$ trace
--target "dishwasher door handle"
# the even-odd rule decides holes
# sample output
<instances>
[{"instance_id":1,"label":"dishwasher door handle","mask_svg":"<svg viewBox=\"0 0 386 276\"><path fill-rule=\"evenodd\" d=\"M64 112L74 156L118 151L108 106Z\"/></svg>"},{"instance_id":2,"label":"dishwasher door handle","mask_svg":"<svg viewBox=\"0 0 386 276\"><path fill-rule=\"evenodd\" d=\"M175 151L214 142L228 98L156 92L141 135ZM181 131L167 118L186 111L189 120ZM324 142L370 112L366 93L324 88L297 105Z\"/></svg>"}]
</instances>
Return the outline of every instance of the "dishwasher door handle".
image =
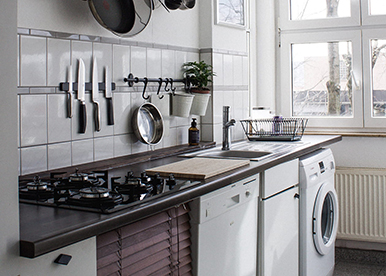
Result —
<instances>
[{"instance_id":1,"label":"dishwasher door handle","mask_svg":"<svg viewBox=\"0 0 386 276\"><path fill-rule=\"evenodd\" d=\"M229 208L234 206L240 203L240 194L236 194L238 195L235 195L231 197L226 199L226 207Z\"/></svg>"}]
</instances>

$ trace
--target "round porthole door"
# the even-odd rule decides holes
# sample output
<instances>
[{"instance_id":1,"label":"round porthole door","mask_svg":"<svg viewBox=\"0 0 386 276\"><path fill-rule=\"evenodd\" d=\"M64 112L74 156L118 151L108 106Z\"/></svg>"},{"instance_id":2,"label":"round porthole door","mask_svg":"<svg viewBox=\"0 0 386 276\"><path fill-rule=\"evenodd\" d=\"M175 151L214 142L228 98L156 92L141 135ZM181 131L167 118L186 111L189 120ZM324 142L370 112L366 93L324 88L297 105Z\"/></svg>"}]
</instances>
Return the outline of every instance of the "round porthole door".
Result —
<instances>
[{"instance_id":1,"label":"round porthole door","mask_svg":"<svg viewBox=\"0 0 386 276\"><path fill-rule=\"evenodd\" d=\"M333 249L337 233L338 219L338 203L336 191L331 183L325 182L320 188L317 194L314 207L313 218L313 237L315 246L319 254L324 255Z\"/></svg>"}]
</instances>

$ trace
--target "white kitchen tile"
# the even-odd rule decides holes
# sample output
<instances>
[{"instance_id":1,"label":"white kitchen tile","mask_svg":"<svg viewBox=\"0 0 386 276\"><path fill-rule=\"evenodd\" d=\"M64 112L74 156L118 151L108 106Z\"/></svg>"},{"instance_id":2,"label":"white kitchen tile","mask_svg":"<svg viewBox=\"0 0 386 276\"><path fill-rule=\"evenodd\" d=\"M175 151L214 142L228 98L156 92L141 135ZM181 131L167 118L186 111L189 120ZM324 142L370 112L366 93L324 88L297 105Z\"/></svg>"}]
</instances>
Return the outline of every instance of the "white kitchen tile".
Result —
<instances>
[{"instance_id":1,"label":"white kitchen tile","mask_svg":"<svg viewBox=\"0 0 386 276\"><path fill-rule=\"evenodd\" d=\"M94 107L91 101L91 95L90 93L86 93L85 95L86 109L87 116L86 131L85 133L79 133L79 126L80 118L79 113L80 101L75 98L77 97L74 97L73 102L73 116L71 120L72 120L72 140L77 140L81 139L92 138L93 136L94 127L93 108Z\"/></svg>"},{"instance_id":2,"label":"white kitchen tile","mask_svg":"<svg viewBox=\"0 0 386 276\"><path fill-rule=\"evenodd\" d=\"M184 127L186 126L182 127L178 127L176 128L177 134L177 145L181 145L189 143L188 142L188 127Z\"/></svg>"},{"instance_id":3,"label":"white kitchen tile","mask_svg":"<svg viewBox=\"0 0 386 276\"><path fill-rule=\"evenodd\" d=\"M110 137L95 138L94 141L94 161L104 160L106 159L113 158L114 154L114 140L113 136L108 136Z\"/></svg>"},{"instance_id":4,"label":"white kitchen tile","mask_svg":"<svg viewBox=\"0 0 386 276\"><path fill-rule=\"evenodd\" d=\"M114 116L115 122L114 129L114 133L115 135L122 134L126 134L130 132L131 128L131 118L130 114L131 110L131 93L122 93L116 92L113 96Z\"/></svg>"},{"instance_id":5,"label":"white kitchen tile","mask_svg":"<svg viewBox=\"0 0 386 276\"><path fill-rule=\"evenodd\" d=\"M213 128L214 132L214 141L215 141L217 145L221 145L222 143L222 124L215 124Z\"/></svg>"},{"instance_id":6,"label":"white kitchen tile","mask_svg":"<svg viewBox=\"0 0 386 276\"><path fill-rule=\"evenodd\" d=\"M67 110L66 112L67 104L67 94L49 94L48 97L48 143L62 142L71 140L71 119L67 117Z\"/></svg>"},{"instance_id":7,"label":"white kitchen tile","mask_svg":"<svg viewBox=\"0 0 386 276\"><path fill-rule=\"evenodd\" d=\"M60 82L67 82L67 76L68 68L70 64L71 51L70 42L69 40L55 39L47 38L47 54L48 52L47 59L47 86L58 86Z\"/></svg>"},{"instance_id":8,"label":"white kitchen tile","mask_svg":"<svg viewBox=\"0 0 386 276\"><path fill-rule=\"evenodd\" d=\"M99 137L104 136L113 135L114 129L114 125L108 125L107 122L107 102L105 98L103 93L99 93L99 98L100 118L100 128L101 128L99 132L95 131L95 117L93 113L93 115L90 121L92 125L93 129L94 137ZM94 113L95 110L94 110L96 105L94 103L92 108Z\"/></svg>"},{"instance_id":9,"label":"white kitchen tile","mask_svg":"<svg viewBox=\"0 0 386 276\"><path fill-rule=\"evenodd\" d=\"M111 71L111 69L113 65L113 49L111 44L101 43L93 43L93 59L94 57L97 59L98 69L98 76L99 82L103 82L104 78L104 70L107 65ZM123 76L121 72L121 77L123 80Z\"/></svg>"},{"instance_id":10,"label":"white kitchen tile","mask_svg":"<svg viewBox=\"0 0 386 276\"><path fill-rule=\"evenodd\" d=\"M224 102L224 92L222 91L216 91L212 96L211 98L213 99L213 123L215 124L222 123L223 118L222 118Z\"/></svg>"},{"instance_id":11,"label":"white kitchen tile","mask_svg":"<svg viewBox=\"0 0 386 276\"><path fill-rule=\"evenodd\" d=\"M231 55L224 55L223 58L223 67L224 85L233 85L233 56Z\"/></svg>"},{"instance_id":12,"label":"white kitchen tile","mask_svg":"<svg viewBox=\"0 0 386 276\"><path fill-rule=\"evenodd\" d=\"M147 66L146 59L146 48L139 47L135 46L131 46L131 68L132 74L136 77L142 78L146 76L146 64Z\"/></svg>"},{"instance_id":13,"label":"white kitchen tile","mask_svg":"<svg viewBox=\"0 0 386 276\"><path fill-rule=\"evenodd\" d=\"M165 127L164 136L162 140L162 143L163 147L169 147L177 145L177 129L175 128L171 128L170 126L170 122L171 121L167 120L165 122Z\"/></svg>"},{"instance_id":14,"label":"white kitchen tile","mask_svg":"<svg viewBox=\"0 0 386 276\"><path fill-rule=\"evenodd\" d=\"M234 103L235 105L234 93L233 91L226 91L222 92L224 100L223 105L226 106L230 106L229 113L230 113L230 117L233 118L235 113L235 112ZM221 118L222 116L222 106L221 108ZM236 98L238 98L237 96Z\"/></svg>"},{"instance_id":15,"label":"white kitchen tile","mask_svg":"<svg viewBox=\"0 0 386 276\"><path fill-rule=\"evenodd\" d=\"M91 80L92 50L92 43L83 41L78 41L72 40L71 43L72 43L72 47L71 51L72 55L71 60L72 58L73 72L73 78L74 82L77 82L78 78L79 58L80 60L81 57L85 64L85 76L86 82L90 82Z\"/></svg>"},{"instance_id":16,"label":"white kitchen tile","mask_svg":"<svg viewBox=\"0 0 386 276\"><path fill-rule=\"evenodd\" d=\"M169 116L170 114L170 95L168 94L164 94L162 99L158 99L160 98L155 94L152 94L150 100L159 110L161 114L164 118Z\"/></svg>"},{"instance_id":17,"label":"white kitchen tile","mask_svg":"<svg viewBox=\"0 0 386 276\"><path fill-rule=\"evenodd\" d=\"M134 134L129 134L130 139L132 146L132 154L140 153L148 151L150 149L148 145L141 142L138 139Z\"/></svg>"},{"instance_id":18,"label":"white kitchen tile","mask_svg":"<svg viewBox=\"0 0 386 276\"><path fill-rule=\"evenodd\" d=\"M206 116L201 116L202 122L208 124L212 123L213 121L213 97L212 95L209 99L209 101L205 115ZM212 94L213 96L213 93Z\"/></svg>"},{"instance_id":19,"label":"white kitchen tile","mask_svg":"<svg viewBox=\"0 0 386 276\"><path fill-rule=\"evenodd\" d=\"M17 38L17 84L18 86L22 85L20 83L20 72L21 74L20 69L20 35L18 35Z\"/></svg>"},{"instance_id":20,"label":"white kitchen tile","mask_svg":"<svg viewBox=\"0 0 386 276\"><path fill-rule=\"evenodd\" d=\"M47 59L46 38L39 37L21 36L20 45L20 60L21 82L20 81L21 86L45 86L47 81L46 79Z\"/></svg>"},{"instance_id":21,"label":"white kitchen tile","mask_svg":"<svg viewBox=\"0 0 386 276\"><path fill-rule=\"evenodd\" d=\"M131 73L131 47L126 45L113 45L113 72L112 70L113 76L112 81L116 83L117 86L125 86L128 84L123 81L124 77L128 77L129 73ZM111 69L110 67L110 71L111 73Z\"/></svg>"},{"instance_id":22,"label":"white kitchen tile","mask_svg":"<svg viewBox=\"0 0 386 276\"><path fill-rule=\"evenodd\" d=\"M206 124L201 126L200 135L200 137L201 141L206 141L204 142L213 141L213 125L209 124L209 125Z\"/></svg>"},{"instance_id":23,"label":"white kitchen tile","mask_svg":"<svg viewBox=\"0 0 386 276\"><path fill-rule=\"evenodd\" d=\"M33 145L43 144L47 143L47 100L46 95L21 95L20 105L21 115L20 121L21 123L21 147Z\"/></svg>"},{"instance_id":24,"label":"white kitchen tile","mask_svg":"<svg viewBox=\"0 0 386 276\"><path fill-rule=\"evenodd\" d=\"M216 74L216 75L213 79L214 86L215 85L224 85L224 69L223 58L223 54L218 53L214 53L213 56L213 70Z\"/></svg>"},{"instance_id":25,"label":"white kitchen tile","mask_svg":"<svg viewBox=\"0 0 386 276\"><path fill-rule=\"evenodd\" d=\"M234 55L233 58L233 85L242 85L243 83L243 57L238 55Z\"/></svg>"},{"instance_id":26,"label":"white kitchen tile","mask_svg":"<svg viewBox=\"0 0 386 276\"><path fill-rule=\"evenodd\" d=\"M151 48L147 48L147 60L146 58L147 66L147 72L146 76L149 78L157 78L161 77L162 71L162 64L161 59L162 61L161 50L159 49Z\"/></svg>"},{"instance_id":27,"label":"white kitchen tile","mask_svg":"<svg viewBox=\"0 0 386 276\"><path fill-rule=\"evenodd\" d=\"M123 135L118 135L114 136L114 157L117 157L131 154L132 150L131 148L132 146L132 141L129 134L125 134Z\"/></svg>"},{"instance_id":28,"label":"white kitchen tile","mask_svg":"<svg viewBox=\"0 0 386 276\"><path fill-rule=\"evenodd\" d=\"M196 62L203 60L204 60L208 63L211 64L210 59L208 62L205 58L205 55L207 54L202 55L201 53L201 55L197 52L187 52L187 61L198 61Z\"/></svg>"},{"instance_id":29,"label":"white kitchen tile","mask_svg":"<svg viewBox=\"0 0 386 276\"><path fill-rule=\"evenodd\" d=\"M46 171L47 169L47 147L45 144L44 146L40 146L23 148L21 150L21 175L24 175L39 172Z\"/></svg>"},{"instance_id":30,"label":"white kitchen tile","mask_svg":"<svg viewBox=\"0 0 386 276\"><path fill-rule=\"evenodd\" d=\"M178 78L182 77L183 73L183 69L182 67L184 63L190 61L195 61L193 60L188 60L188 55L186 52L180 51L176 51L175 54L175 77Z\"/></svg>"},{"instance_id":31,"label":"white kitchen tile","mask_svg":"<svg viewBox=\"0 0 386 276\"><path fill-rule=\"evenodd\" d=\"M166 49L162 49L162 73L160 77L165 78L174 78L178 77L175 75L175 51Z\"/></svg>"},{"instance_id":32,"label":"white kitchen tile","mask_svg":"<svg viewBox=\"0 0 386 276\"><path fill-rule=\"evenodd\" d=\"M242 81L242 85L249 85L249 58L247 56L243 56L242 60L243 68L243 73L242 77L243 77Z\"/></svg>"},{"instance_id":33,"label":"white kitchen tile","mask_svg":"<svg viewBox=\"0 0 386 276\"><path fill-rule=\"evenodd\" d=\"M74 141L72 143L72 166L91 162L95 161L94 160L94 152L93 154L94 148L94 143L93 139L88 139L84 140Z\"/></svg>"},{"instance_id":34,"label":"white kitchen tile","mask_svg":"<svg viewBox=\"0 0 386 276\"><path fill-rule=\"evenodd\" d=\"M66 142L68 143L49 144L48 147L48 170L66 167L71 166L71 142Z\"/></svg>"}]
</instances>

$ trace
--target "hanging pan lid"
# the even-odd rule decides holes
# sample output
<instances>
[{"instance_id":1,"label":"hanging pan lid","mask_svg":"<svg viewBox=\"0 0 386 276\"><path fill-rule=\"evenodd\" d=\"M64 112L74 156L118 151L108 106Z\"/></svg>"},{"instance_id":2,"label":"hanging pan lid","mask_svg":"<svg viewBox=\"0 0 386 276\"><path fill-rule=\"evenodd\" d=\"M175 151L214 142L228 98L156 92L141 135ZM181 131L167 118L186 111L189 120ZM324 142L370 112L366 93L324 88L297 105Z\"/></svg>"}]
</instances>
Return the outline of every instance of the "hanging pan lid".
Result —
<instances>
[{"instance_id":1,"label":"hanging pan lid","mask_svg":"<svg viewBox=\"0 0 386 276\"><path fill-rule=\"evenodd\" d=\"M128 37L133 36L143 31L148 24L150 20L153 8L153 0L88 0L89 7L94 17L100 25L117 35L123 37Z\"/></svg>"},{"instance_id":2,"label":"hanging pan lid","mask_svg":"<svg viewBox=\"0 0 386 276\"><path fill-rule=\"evenodd\" d=\"M158 108L154 104L146 102L136 109L133 115L132 120L132 124L134 132L138 139L145 144L154 145L158 144L161 140L163 136L164 130L163 118Z\"/></svg>"}]
</instances>

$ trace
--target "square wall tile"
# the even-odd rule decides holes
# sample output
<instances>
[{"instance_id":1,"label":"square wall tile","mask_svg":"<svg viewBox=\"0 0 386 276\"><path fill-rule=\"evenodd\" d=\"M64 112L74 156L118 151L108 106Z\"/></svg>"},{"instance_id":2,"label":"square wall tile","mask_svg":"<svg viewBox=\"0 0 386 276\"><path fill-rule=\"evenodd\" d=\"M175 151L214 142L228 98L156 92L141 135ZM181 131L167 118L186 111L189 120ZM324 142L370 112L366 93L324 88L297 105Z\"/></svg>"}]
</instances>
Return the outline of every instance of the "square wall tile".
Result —
<instances>
[{"instance_id":1,"label":"square wall tile","mask_svg":"<svg viewBox=\"0 0 386 276\"><path fill-rule=\"evenodd\" d=\"M231 55L224 55L223 58L223 67L224 85L233 85L233 56Z\"/></svg>"},{"instance_id":2,"label":"square wall tile","mask_svg":"<svg viewBox=\"0 0 386 276\"><path fill-rule=\"evenodd\" d=\"M243 77L242 81L242 85L249 85L249 58L247 56L243 56L242 58L243 70L242 69L243 74L242 77Z\"/></svg>"},{"instance_id":3,"label":"square wall tile","mask_svg":"<svg viewBox=\"0 0 386 276\"><path fill-rule=\"evenodd\" d=\"M216 74L216 75L213 79L213 84L216 85L224 85L224 71L223 54L215 53L213 55L213 70Z\"/></svg>"},{"instance_id":4,"label":"square wall tile","mask_svg":"<svg viewBox=\"0 0 386 276\"><path fill-rule=\"evenodd\" d=\"M131 149L132 145L132 141L129 134L125 134L123 135L118 135L114 136L114 157L117 157L131 154L132 150Z\"/></svg>"},{"instance_id":5,"label":"square wall tile","mask_svg":"<svg viewBox=\"0 0 386 276\"><path fill-rule=\"evenodd\" d=\"M162 61L161 51L160 49L148 48L147 49L147 57L146 61L147 67L147 75L145 75L149 78L157 78L161 77L162 71L162 64L161 59Z\"/></svg>"},{"instance_id":6,"label":"square wall tile","mask_svg":"<svg viewBox=\"0 0 386 276\"><path fill-rule=\"evenodd\" d=\"M72 55L71 60L72 58L71 63L73 66L73 80L76 81L78 80L78 75L79 61L80 57L84 61L86 70L85 71L86 82L87 82L91 81L91 77L92 53L93 55L92 48L92 43L83 41L78 41L72 40L71 43L72 43L72 47L71 51Z\"/></svg>"},{"instance_id":7,"label":"square wall tile","mask_svg":"<svg viewBox=\"0 0 386 276\"><path fill-rule=\"evenodd\" d=\"M106 159L113 158L114 154L114 141L113 136L108 136L110 137L95 138L94 141L94 161L97 161Z\"/></svg>"},{"instance_id":8,"label":"square wall tile","mask_svg":"<svg viewBox=\"0 0 386 276\"><path fill-rule=\"evenodd\" d=\"M48 170L47 169L47 147L45 144L44 146L40 146L23 148L21 150L21 175L23 175L40 172Z\"/></svg>"},{"instance_id":9,"label":"square wall tile","mask_svg":"<svg viewBox=\"0 0 386 276\"><path fill-rule=\"evenodd\" d=\"M177 145L181 145L189 143L188 142L188 128L186 127L178 127L176 128L177 134Z\"/></svg>"},{"instance_id":10,"label":"square wall tile","mask_svg":"<svg viewBox=\"0 0 386 276\"><path fill-rule=\"evenodd\" d=\"M171 128L170 125L169 120L165 121L165 131L163 139L162 138L163 147L169 147L177 145L177 129L175 128Z\"/></svg>"},{"instance_id":11,"label":"square wall tile","mask_svg":"<svg viewBox=\"0 0 386 276\"><path fill-rule=\"evenodd\" d=\"M122 80L126 77L131 73L131 47L126 45L113 45L113 75L112 79L114 83L115 82L117 86L125 86L128 84Z\"/></svg>"},{"instance_id":12,"label":"square wall tile","mask_svg":"<svg viewBox=\"0 0 386 276\"><path fill-rule=\"evenodd\" d=\"M131 46L131 70L135 78L136 77L142 78L148 75L145 74L147 73L146 68L147 64L146 59L147 53L146 48L139 47L135 46Z\"/></svg>"},{"instance_id":13,"label":"square wall tile","mask_svg":"<svg viewBox=\"0 0 386 276\"><path fill-rule=\"evenodd\" d=\"M47 86L58 86L60 82L65 82L68 78L68 70L71 60L70 61L71 55L71 44L69 40L54 39L48 38L47 41L47 53L48 51L47 60Z\"/></svg>"},{"instance_id":14,"label":"square wall tile","mask_svg":"<svg viewBox=\"0 0 386 276\"><path fill-rule=\"evenodd\" d=\"M235 55L234 57L233 55L233 85L242 85L243 83L243 58L244 57Z\"/></svg>"},{"instance_id":15,"label":"square wall tile","mask_svg":"<svg viewBox=\"0 0 386 276\"><path fill-rule=\"evenodd\" d=\"M21 112L20 116L21 132L21 147L48 143L47 142L47 99L46 95L20 95L20 108Z\"/></svg>"},{"instance_id":16,"label":"square wall tile","mask_svg":"<svg viewBox=\"0 0 386 276\"><path fill-rule=\"evenodd\" d=\"M209 141L213 141L213 125L209 124L209 125L204 124L206 125L201 125L200 136L200 140L203 141L207 142Z\"/></svg>"},{"instance_id":17,"label":"square wall tile","mask_svg":"<svg viewBox=\"0 0 386 276\"><path fill-rule=\"evenodd\" d=\"M67 94L49 94L48 97L48 143L62 142L71 140L71 118L67 118L67 110L66 112L67 104Z\"/></svg>"},{"instance_id":18,"label":"square wall tile","mask_svg":"<svg viewBox=\"0 0 386 276\"><path fill-rule=\"evenodd\" d=\"M123 93L117 92L113 95L114 117L115 121L114 128L114 133L115 135L120 134L126 134L130 132L131 128L131 118L130 114L131 110L131 93Z\"/></svg>"},{"instance_id":19,"label":"square wall tile","mask_svg":"<svg viewBox=\"0 0 386 276\"><path fill-rule=\"evenodd\" d=\"M162 49L162 54L161 52L162 58L162 70L161 77L164 78L175 78L175 51L166 49Z\"/></svg>"},{"instance_id":20,"label":"square wall tile","mask_svg":"<svg viewBox=\"0 0 386 276\"><path fill-rule=\"evenodd\" d=\"M222 123L223 106L225 105L224 102L224 92L222 91L216 91L213 95L212 97L213 101L213 123L215 124Z\"/></svg>"},{"instance_id":21,"label":"square wall tile","mask_svg":"<svg viewBox=\"0 0 386 276\"><path fill-rule=\"evenodd\" d=\"M48 170L66 167L71 166L71 142L66 142L68 143L49 144L48 147Z\"/></svg>"},{"instance_id":22,"label":"square wall tile","mask_svg":"<svg viewBox=\"0 0 386 276\"><path fill-rule=\"evenodd\" d=\"M151 148L148 145L141 142L138 139L134 134L129 134L130 139L132 146L132 154L140 153L148 151Z\"/></svg>"},{"instance_id":23,"label":"square wall tile","mask_svg":"<svg viewBox=\"0 0 386 276\"><path fill-rule=\"evenodd\" d=\"M20 86L45 86L47 82L46 74L47 72L47 55L46 38L39 37L21 36L20 41L20 73L21 77Z\"/></svg>"},{"instance_id":24,"label":"square wall tile","mask_svg":"<svg viewBox=\"0 0 386 276\"><path fill-rule=\"evenodd\" d=\"M163 98L161 100L156 94L152 94L150 99L151 103L152 103L158 108L161 113L165 120L165 118L170 116L170 95L168 94L163 94Z\"/></svg>"},{"instance_id":25,"label":"square wall tile","mask_svg":"<svg viewBox=\"0 0 386 276\"><path fill-rule=\"evenodd\" d=\"M107 65L111 71L111 69L113 65L113 48L111 44L99 43L93 43L93 59L95 58L97 59L98 71L98 76L99 82L103 82L104 80L104 71ZM93 68L92 65L91 68ZM123 75L122 78L123 80Z\"/></svg>"},{"instance_id":26,"label":"square wall tile","mask_svg":"<svg viewBox=\"0 0 386 276\"><path fill-rule=\"evenodd\" d=\"M193 60L188 60L188 55L186 52L180 51L176 51L175 54L175 78L181 78L183 75L183 69L182 67L184 63L190 61L195 61Z\"/></svg>"},{"instance_id":27,"label":"square wall tile","mask_svg":"<svg viewBox=\"0 0 386 276\"><path fill-rule=\"evenodd\" d=\"M84 140L74 141L72 143L72 165L77 165L92 162L94 161L94 152L93 154L94 148L94 143L93 139L88 139Z\"/></svg>"}]
</instances>

